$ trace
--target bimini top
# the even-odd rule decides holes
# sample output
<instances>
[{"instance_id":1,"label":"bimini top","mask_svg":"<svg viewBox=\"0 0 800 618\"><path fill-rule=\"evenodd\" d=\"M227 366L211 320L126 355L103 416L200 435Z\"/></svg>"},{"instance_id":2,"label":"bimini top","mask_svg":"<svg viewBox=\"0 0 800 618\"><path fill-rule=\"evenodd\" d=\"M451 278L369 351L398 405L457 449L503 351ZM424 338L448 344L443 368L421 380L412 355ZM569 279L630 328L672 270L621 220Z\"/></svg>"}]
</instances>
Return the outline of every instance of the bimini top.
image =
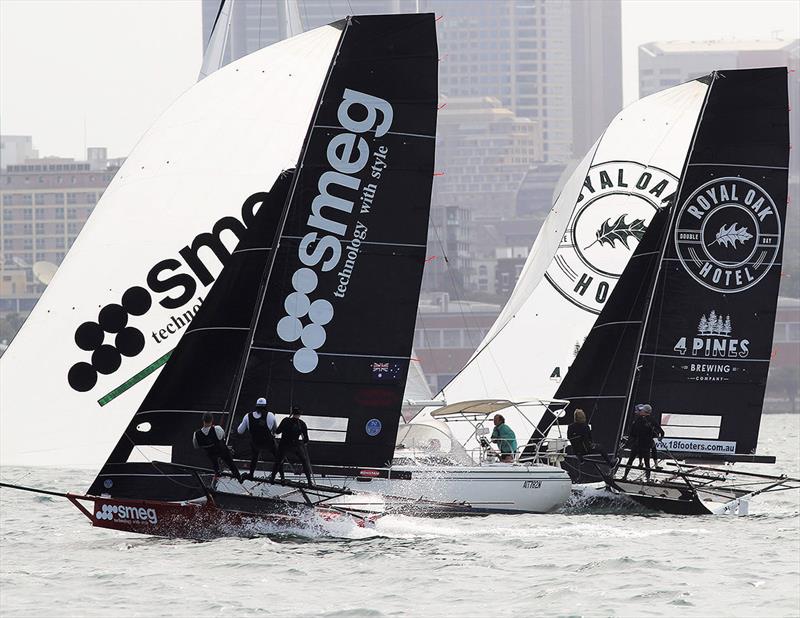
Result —
<instances>
[{"instance_id":1,"label":"bimini top","mask_svg":"<svg viewBox=\"0 0 800 618\"><path fill-rule=\"evenodd\" d=\"M447 416L462 415L466 414L487 415L511 407L524 407L539 406L560 408L569 404L568 400L555 399L549 398L530 397L520 401L512 401L504 399L492 399L470 400L455 403L444 406L432 412L431 416L435 418L439 418Z\"/></svg>"}]
</instances>

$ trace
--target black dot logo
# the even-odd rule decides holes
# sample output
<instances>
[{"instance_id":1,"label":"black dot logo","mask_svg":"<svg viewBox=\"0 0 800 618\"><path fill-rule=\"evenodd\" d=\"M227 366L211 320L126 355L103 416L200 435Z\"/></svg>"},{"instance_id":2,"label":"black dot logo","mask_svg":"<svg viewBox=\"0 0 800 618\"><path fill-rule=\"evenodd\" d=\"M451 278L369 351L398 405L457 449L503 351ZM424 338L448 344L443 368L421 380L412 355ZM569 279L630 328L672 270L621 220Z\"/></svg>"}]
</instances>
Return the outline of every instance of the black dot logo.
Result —
<instances>
[{"instance_id":1,"label":"black dot logo","mask_svg":"<svg viewBox=\"0 0 800 618\"><path fill-rule=\"evenodd\" d=\"M92 353L92 365L96 371L104 375L108 375L116 371L121 364L121 354L114 346L108 345L102 345Z\"/></svg>"},{"instance_id":2,"label":"black dot logo","mask_svg":"<svg viewBox=\"0 0 800 618\"><path fill-rule=\"evenodd\" d=\"M127 290L122 297L122 306L130 315L137 316L144 315L150 308L152 303L150 294L144 287L136 286Z\"/></svg>"},{"instance_id":3,"label":"black dot logo","mask_svg":"<svg viewBox=\"0 0 800 618\"><path fill-rule=\"evenodd\" d=\"M69 369L67 377L68 382L73 389L80 392L86 392L94 388L98 379L98 374L111 375L121 366L123 356L133 357L141 353L145 345L144 334L138 329L128 325L129 316L141 316L148 312L152 305L152 299L149 292L144 287L136 286L130 288L122 295L121 304L109 304L101 309L96 322L85 322L76 329L75 336L76 345L81 349L91 353L91 362L78 362ZM113 345L106 343L106 334L113 335Z\"/></svg>"},{"instance_id":4,"label":"black dot logo","mask_svg":"<svg viewBox=\"0 0 800 618\"><path fill-rule=\"evenodd\" d=\"M123 356L130 357L137 355L144 349L145 341L143 334L137 329L130 327L125 327L115 338L115 344L116 348Z\"/></svg>"},{"instance_id":5,"label":"black dot logo","mask_svg":"<svg viewBox=\"0 0 800 618\"><path fill-rule=\"evenodd\" d=\"M83 362L78 362L69 370L68 377L68 382L73 389L80 392L86 392L92 389L95 385L97 381L97 373L90 363Z\"/></svg>"},{"instance_id":6,"label":"black dot logo","mask_svg":"<svg viewBox=\"0 0 800 618\"><path fill-rule=\"evenodd\" d=\"M98 321L100 326L105 332L114 333L118 333L126 326L128 319L128 313L121 305L113 304L103 308L100 312Z\"/></svg>"},{"instance_id":7,"label":"black dot logo","mask_svg":"<svg viewBox=\"0 0 800 618\"><path fill-rule=\"evenodd\" d=\"M78 347L86 351L93 351L102 345L104 338L104 332L98 323L90 322L86 322L79 326L75 333L75 340Z\"/></svg>"}]
</instances>

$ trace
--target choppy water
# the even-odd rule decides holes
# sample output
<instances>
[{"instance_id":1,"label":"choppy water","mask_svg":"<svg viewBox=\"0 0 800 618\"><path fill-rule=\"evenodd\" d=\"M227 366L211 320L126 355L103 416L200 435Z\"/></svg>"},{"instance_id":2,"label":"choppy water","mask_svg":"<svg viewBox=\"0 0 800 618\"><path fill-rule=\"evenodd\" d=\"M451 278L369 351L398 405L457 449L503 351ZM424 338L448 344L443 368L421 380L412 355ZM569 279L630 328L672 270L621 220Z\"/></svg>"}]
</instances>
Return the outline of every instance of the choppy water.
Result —
<instances>
[{"instance_id":1,"label":"choppy water","mask_svg":"<svg viewBox=\"0 0 800 618\"><path fill-rule=\"evenodd\" d=\"M305 616L678 616L800 616L800 491L784 492L755 499L749 517L689 517L643 514L620 505L615 514L602 514L574 505L562 514L479 517L431 520L398 516L384 517L373 531L342 525L325 533L265 534L252 539L230 538L204 542L160 539L95 529L66 500L0 489L0 614L4 616ZM764 468L797 476L800 471L800 415L764 416L760 452L778 455L779 465ZM2 480L61 490L83 490L93 477L88 471L2 469Z\"/></svg>"}]
</instances>

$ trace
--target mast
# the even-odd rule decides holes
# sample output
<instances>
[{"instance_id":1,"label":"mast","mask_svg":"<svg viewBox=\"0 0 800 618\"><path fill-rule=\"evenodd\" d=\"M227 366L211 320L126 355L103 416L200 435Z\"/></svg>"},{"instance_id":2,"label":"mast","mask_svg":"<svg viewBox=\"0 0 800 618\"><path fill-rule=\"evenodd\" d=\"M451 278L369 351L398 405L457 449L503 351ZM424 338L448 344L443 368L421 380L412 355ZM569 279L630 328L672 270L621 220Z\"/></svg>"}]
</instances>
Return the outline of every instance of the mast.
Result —
<instances>
[{"instance_id":1,"label":"mast","mask_svg":"<svg viewBox=\"0 0 800 618\"><path fill-rule=\"evenodd\" d=\"M253 347L256 329L264 303L266 290L271 276L287 219L296 191L300 173L303 168L308 147L331 76L337 58L339 54L349 26L351 17L346 19L336 50L333 55L321 90L316 105L314 114L305 136L296 174L295 175L278 224L275 233L269 258L263 273L258 292L258 302L255 310L252 315L248 335L248 344L244 351L237 373L233 398L230 406L227 410L228 416L226 426L226 441L230 441L232 427L235 419L235 415L239 402L246 369Z\"/></svg>"}]
</instances>

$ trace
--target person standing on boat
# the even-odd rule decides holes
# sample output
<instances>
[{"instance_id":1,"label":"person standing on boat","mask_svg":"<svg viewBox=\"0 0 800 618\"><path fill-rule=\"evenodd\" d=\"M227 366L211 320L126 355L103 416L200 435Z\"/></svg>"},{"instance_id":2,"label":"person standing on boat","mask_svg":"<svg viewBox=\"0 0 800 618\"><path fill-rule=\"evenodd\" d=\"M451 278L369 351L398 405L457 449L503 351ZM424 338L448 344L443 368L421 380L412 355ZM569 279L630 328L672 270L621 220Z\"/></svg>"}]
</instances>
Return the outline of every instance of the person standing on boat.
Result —
<instances>
[{"instance_id":1,"label":"person standing on boat","mask_svg":"<svg viewBox=\"0 0 800 618\"><path fill-rule=\"evenodd\" d=\"M649 480L651 472L650 463L651 450L653 447L653 440L656 434L654 427L648 417L648 410L642 405L637 405L635 408L636 417L631 426L627 440L627 444L630 450L629 458L625 468L622 480L626 480L631 467L635 459L639 459L640 465L644 466L646 479Z\"/></svg>"},{"instance_id":2,"label":"person standing on boat","mask_svg":"<svg viewBox=\"0 0 800 618\"><path fill-rule=\"evenodd\" d=\"M496 414L493 419L494 427L491 436L491 441L497 443L500 449L500 461L509 463L514 461L514 455L517 449L517 445L515 433L509 426L505 424L505 418L500 414Z\"/></svg>"},{"instance_id":3,"label":"person standing on boat","mask_svg":"<svg viewBox=\"0 0 800 618\"><path fill-rule=\"evenodd\" d=\"M212 465L216 477L220 475L220 466L219 461L222 460L230 470L235 478L241 483L243 479L233 459L229 448L225 442L225 432L221 427L213 424L213 415L209 412L203 413L203 427L197 430L193 434L193 442L194 448L203 450L207 455Z\"/></svg>"},{"instance_id":4,"label":"person standing on boat","mask_svg":"<svg viewBox=\"0 0 800 618\"><path fill-rule=\"evenodd\" d=\"M245 415L236 432L241 435L248 431L250 435L250 444L251 456L248 477L253 480L258 460L263 450L271 453L273 460L277 458L277 447L275 442L274 433L277 424L275 415L267 410L267 400L262 397L257 400L255 410Z\"/></svg>"},{"instance_id":5,"label":"person standing on boat","mask_svg":"<svg viewBox=\"0 0 800 618\"><path fill-rule=\"evenodd\" d=\"M269 482L274 482L277 473L280 472L282 481L284 480L283 463L290 453L297 457L301 463L309 485L313 485L311 470L311 466L307 450L307 444L309 440L306 422L300 419L301 413L299 407L293 407L290 416L283 419L274 433L281 435L276 458Z\"/></svg>"},{"instance_id":6,"label":"person standing on boat","mask_svg":"<svg viewBox=\"0 0 800 618\"><path fill-rule=\"evenodd\" d=\"M659 422L655 418L651 416L652 410L652 406L649 404L641 404L639 406L652 428L653 434L653 439L651 449L651 454L654 464L655 470L660 470L658 463L658 458L657 441L661 440L664 437L665 433Z\"/></svg>"},{"instance_id":7,"label":"person standing on boat","mask_svg":"<svg viewBox=\"0 0 800 618\"><path fill-rule=\"evenodd\" d=\"M572 447L573 453L577 457L579 469L583 462L583 458L592 454L599 454L603 459L610 469L614 466L605 451L597 445L592 442L591 429L586 417L585 412L581 409L576 409L573 418L573 422L569 424L567 431L567 438Z\"/></svg>"}]
</instances>

